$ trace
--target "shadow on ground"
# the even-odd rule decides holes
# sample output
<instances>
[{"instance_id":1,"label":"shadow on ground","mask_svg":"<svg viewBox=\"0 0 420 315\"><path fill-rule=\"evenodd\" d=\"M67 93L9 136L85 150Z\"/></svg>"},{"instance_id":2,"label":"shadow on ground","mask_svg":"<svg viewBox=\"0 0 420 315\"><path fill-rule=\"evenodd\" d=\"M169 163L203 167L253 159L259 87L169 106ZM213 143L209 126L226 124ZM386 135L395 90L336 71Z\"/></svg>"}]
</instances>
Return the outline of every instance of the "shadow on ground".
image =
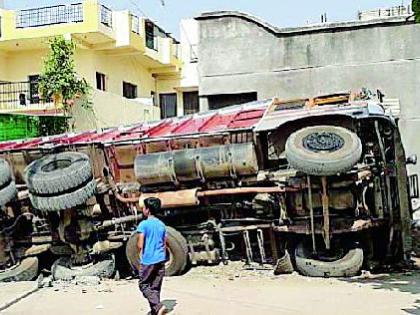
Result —
<instances>
[{"instance_id":1,"label":"shadow on ground","mask_svg":"<svg viewBox=\"0 0 420 315\"><path fill-rule=\"evenodd\" d=\"M401 292L408 293L415 295L419 297L414 303L412 307L401 310L407 313L407 314L420 315L420 270L414 270L409 272L404 273L386 274L373 275L370 277L361 277L349 279L343 279L343 281L354 283L359 283L367 285L371 285L375 289L379 289L393 291L397 290Z\"/></svg>"},{"instance_id":2,"label":"shadow on ground","mask_svg":"<svg viewBox=\"0 0 420 315\"><path fill-rule=\"evenodd\" d=\"M168 313L172 312L177 304L177 301L172 299L165 299L167 300L163 300L161 303L166 306L167 310L167 314Z\"/></svg>"}]
</instances>

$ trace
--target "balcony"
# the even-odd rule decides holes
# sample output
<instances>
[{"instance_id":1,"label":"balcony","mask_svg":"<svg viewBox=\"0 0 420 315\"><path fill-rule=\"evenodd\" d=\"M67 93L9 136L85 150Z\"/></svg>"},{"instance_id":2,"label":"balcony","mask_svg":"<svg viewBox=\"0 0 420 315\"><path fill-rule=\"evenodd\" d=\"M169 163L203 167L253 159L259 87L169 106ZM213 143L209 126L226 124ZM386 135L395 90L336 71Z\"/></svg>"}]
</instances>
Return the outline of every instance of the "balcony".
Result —
<instances>
[{"instance_id":1,"label":"balcony","mask_svg":"<svg viewBox=\"0 0 420 315\"><path fill-rule=\"evenodd\" d=\"M108 27L112 28L112 10L107 7L103 5L100 5L100 22L104 25Z\"/></svg>"},{"instance_id":2,"label":"balcony","mask_svg":"<svg viewBox=\"0 0 420 315\"><path fill-rule=\"evenodd\" d=\"M140 18L137 16L131 14L131 32L136 33L134 34L140 35Z\"/></svg>"},{"instance_id":3,"label":"balcony","mask_svg":"<svg viewBox=\"0 0 420 315\"><path fill-rule=\"evenodd\" d=\"M20 28L37 27L42 26L59 24L66 23L76 23L83 22L83 3L77 3L75 4L54 6L31 9L23 10L18 11L16 17L16 28Z\"/></svg>"},{"instance_id":4,"label":"balcony","mask_svg":"<svg viewBox=\"0 0 420 315\"><path fill-rule=\"evenodd\" d=\"M115 42L115 31L113 27L113 11L98 2L98 0L86 0L77 3L20 10L2 10L1 15L2 21L1 26L0 49L11 50L15 50L17 46L21 49L31 49L42 48L42 44L45 46L48 38L61 35L66 36L79 37L81 42L87 46Z\"/></svg>"},{"instance_id":5,"label":"balcony","mask_svg":"<svg viewBox=\"0 0 420 315\"><path fill-rule=\"evenodd\" d=\"M100 51L106 54L123 56L130 55L139 55L147 68L152 69L165 67L169 71L179 69L180 63L175 40L166 32L150 20L133 15L126 11L113 11L96 0L84 0L73 4L52 6L14 11L10 10L0 10L0 51L6 54L26 50L47 49L48 39L54 36L63 36L74 39L78 46L84 49Z\"/></svg>"},{"instance_id":6,"label":"balcony","mask_svg":"<svg viewBox=\"0 0 420 315\"><path fill-rule=\"evenodd\" d=\"M21 82L0 82L0 110L15 110L36 109L40 109L52 107L54 105L50 102L45 102L40 99L38 92L38 85L36 81L31 82L27 81L23 81Z\"/></svg>"}]
</instances>

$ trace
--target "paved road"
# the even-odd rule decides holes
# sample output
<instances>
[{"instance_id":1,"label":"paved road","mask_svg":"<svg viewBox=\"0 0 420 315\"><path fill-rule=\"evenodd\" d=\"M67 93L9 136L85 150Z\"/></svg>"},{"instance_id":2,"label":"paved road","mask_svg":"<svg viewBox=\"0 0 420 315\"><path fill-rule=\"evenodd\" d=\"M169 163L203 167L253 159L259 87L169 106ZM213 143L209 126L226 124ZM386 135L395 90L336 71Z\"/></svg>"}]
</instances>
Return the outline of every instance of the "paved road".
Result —
<instances>
[{"instance_id":1,"label":"paved road","mask_svg":"<svg viewBox=\"0 0 420 315\"><path fill-rule=\"evenodd\" d=\"M163 291L163 302L172 310L170 314L221 314L225 315L236 314L246 315L265 314L308 314L312 315L321 314L326 315L349 314L354 315L393 314L420 314L420 272L413 272L408 274L376 276L368 279L339 280L335 279L312 279L294 275L275 277L268 273L258 273L225 272L222 266L217 269L198 268L185 276L166 279ZM43 289L4 311L0 315L49 315L58 314L62 315L85 314L101 315L122 314L148 314L147 304L140 295L136 281L105 281L97 286L70 285L56 284L52 287ZM1 286L0 294L4 300L5 287ZM13 290L10 286L7 290L9 297ZM16 292L22 289L16 287Z\"/></svg>"}]
</instances>

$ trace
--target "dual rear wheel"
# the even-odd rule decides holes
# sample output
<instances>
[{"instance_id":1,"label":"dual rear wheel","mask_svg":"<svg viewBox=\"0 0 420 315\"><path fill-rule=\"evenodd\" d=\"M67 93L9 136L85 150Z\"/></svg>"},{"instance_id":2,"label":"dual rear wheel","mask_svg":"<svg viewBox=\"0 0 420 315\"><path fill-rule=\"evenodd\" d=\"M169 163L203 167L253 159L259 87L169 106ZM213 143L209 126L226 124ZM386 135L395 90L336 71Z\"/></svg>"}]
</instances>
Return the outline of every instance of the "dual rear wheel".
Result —
<instances>
[{"instance_id":1,"label":"dual rear wheel","mask_svg":"<svg viewBox=\"0 0 420 315\"><path fill-rule=\"evenodd\" d=\"M167 251L167 260L165 264L166 274L168 276L173 276L180 275L186 270L188 261L188 249L187 242L180 232L171 227L167 227L168 246ZM131 235L131 236L126 246L126 256L129 263L133 270L136 274L140 271L141 267L140 254L137 245L138 232Z\"/></svg>"}]
</instances>

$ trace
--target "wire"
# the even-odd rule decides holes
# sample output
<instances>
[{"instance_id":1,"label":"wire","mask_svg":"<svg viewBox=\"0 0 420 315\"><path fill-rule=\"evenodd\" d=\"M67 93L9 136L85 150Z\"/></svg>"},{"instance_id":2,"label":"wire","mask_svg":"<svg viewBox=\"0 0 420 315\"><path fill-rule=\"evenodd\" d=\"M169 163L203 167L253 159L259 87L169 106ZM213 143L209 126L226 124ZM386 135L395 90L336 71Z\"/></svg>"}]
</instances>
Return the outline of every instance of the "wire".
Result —
<instances>
[{"instance_id":1,"label":"wire","mask_svg":"<svg viewBox=\"0 0 420 315\"><path fill-rule=\"evenodd\" d=\"M134 7L142 16L148 18L146 19L151 19L137 4L134 0L130 0L130 2Z\"/></svg>"}]
</instances>

